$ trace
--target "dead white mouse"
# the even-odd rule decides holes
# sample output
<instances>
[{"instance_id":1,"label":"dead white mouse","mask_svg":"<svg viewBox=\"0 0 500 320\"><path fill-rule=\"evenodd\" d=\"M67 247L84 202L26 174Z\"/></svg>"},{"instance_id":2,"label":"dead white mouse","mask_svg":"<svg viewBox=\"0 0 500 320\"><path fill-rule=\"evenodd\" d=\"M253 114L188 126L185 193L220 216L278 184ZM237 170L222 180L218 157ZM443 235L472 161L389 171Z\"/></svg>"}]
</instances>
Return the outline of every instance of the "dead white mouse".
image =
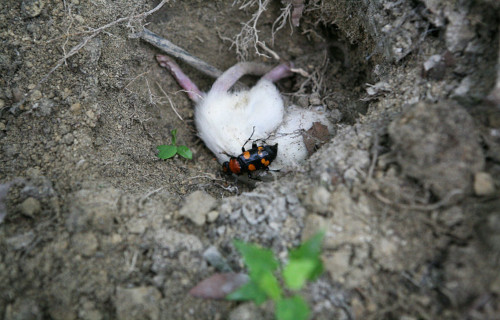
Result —
<instances>
[{"instance_id":1,"label":"dead white mouse","mask_svg":"<svg viewBox=\"0 0 500 320\"><path fill-rule=\"evenodd\" d=\"M156 55L160 66L167 68L173 75L182 88L186 90L189 98L195 102L195 122L199 136L213 153L221 164L242 154L242 148L247 141L252 140L253 147L258 147L255 142L259 141L262 146L277 146L277 156L271 164L263 167L275 170L288 170L299 164L307 158L308 152L304 143L302 134L313 126L313 122L319 122L328 127L329 131L333 131L333 126L327 119L323 113L294 106L285 107L283 100L274 82L292 75L290 64L284 63L270 70L268 66L260 63L243 62L237 64L226 71L216 80L208 93L201 92L195 84L185 75L177 64L168 56ZM262 75L261 79L249 90L230 91L234 84L245 74Z\"/></svg>"}]
</instances>

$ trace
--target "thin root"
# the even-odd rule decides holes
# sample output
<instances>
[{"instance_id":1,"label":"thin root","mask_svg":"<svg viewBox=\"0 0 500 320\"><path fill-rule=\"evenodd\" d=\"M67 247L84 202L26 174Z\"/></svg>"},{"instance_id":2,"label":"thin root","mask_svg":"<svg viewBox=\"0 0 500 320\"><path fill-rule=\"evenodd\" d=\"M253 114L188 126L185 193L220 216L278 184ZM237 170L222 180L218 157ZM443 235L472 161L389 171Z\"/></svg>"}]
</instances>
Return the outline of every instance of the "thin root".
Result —
<instances>
[{"instance_id":1,"label":"thin root","mask_svg":"<svg viewBox=\"0 0 500 320\"><path fill-rule=\"evenodd\" d=\"M156 83L158 87L163 94L167 99L168 100L171 107L175 114L177 115L180 120L184 121L184 120L181 116L177 111L170 97L169 96L163 89L159 83Z\"/></svg>"}]
</instances>

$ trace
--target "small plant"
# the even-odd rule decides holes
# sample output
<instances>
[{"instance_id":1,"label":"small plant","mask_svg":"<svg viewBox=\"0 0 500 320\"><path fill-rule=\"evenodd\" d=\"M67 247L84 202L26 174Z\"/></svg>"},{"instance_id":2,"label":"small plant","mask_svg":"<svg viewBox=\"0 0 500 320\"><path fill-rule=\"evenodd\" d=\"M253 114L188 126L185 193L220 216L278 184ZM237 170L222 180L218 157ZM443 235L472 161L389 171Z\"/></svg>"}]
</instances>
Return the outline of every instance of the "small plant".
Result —
<instances>
[{"instance_id":1,"label":"small plant","mask_svg":"<svg viewBox=\"0 0 500 320\"><path fill-rule=\"evenodd\" d=\"M186 146L183 145L177 146L176 143L177 130L175 129L171 131L172 139L172 143L169 145L161 145L156 147L159 151L159 152L157 156L161 159L167 159L171 158L177 154L187 159L192 159L192 153L190 149Z\"/></svg>"},{"instance_id":2,"label":"small plant","mask_svg":"<svg viewBox=\"0 0 500 320\"><path fill-rule=\"evenodd\" d=\"M275 302L275 312L277 320L305 320L308 318L310 311L308 304L300 295L295 294L290 297L286 297L278 279L273 273L279 268L279 262L274 256L271 250L259 247L259 246L235 240L234 244L237 249L242 255L249 272L250 280L235 291L226 296L226 299L233 300L253 300L258 306L270 298ZM307 280L314 280L318 278L323 271L323 265L320 256L321 244L324 236L324 232L320 232L307 241L303 243L297 248L290 250L289 255L289 261L280 273L287 289L293 292L301 289Z\"/></svg>"}]
</instances>

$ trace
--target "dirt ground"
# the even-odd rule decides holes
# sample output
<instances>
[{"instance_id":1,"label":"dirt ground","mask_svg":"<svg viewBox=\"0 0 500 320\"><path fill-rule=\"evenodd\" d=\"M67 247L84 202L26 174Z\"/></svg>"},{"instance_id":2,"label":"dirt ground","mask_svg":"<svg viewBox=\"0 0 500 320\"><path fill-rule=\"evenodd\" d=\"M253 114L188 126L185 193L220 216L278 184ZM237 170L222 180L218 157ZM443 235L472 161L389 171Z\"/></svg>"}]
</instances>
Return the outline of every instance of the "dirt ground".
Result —
<instances>
[{"instance_id":1,"label":"dirt ground","mask_svg":"<svg viewBox=\"0 0 500 320\"><path fill-rule=\"evenodd\" d=\"M270 307L193 298L187 294L190 288L221 269L220 264L239 272L243 265L231 242L236 238L268 246L285 262L287 250L321 229L326 230L323 255L326 273L303 292L312 309L311 319L500 319L500 64L499 49L500 3L495 0L347 1L343 0L263 1L260 15L256 1L168 1L159 10L147 15L160 1L104 0L9 0L0 2L0 319L273 319ZM171 76L155 62L154 55L161 52L135 36L145 26L222 71L243 59L277 64L264 46L308 72L310 77L296 75L277 84L287 103L307 108L322 106L336 127L334 136L304 163L291 172L277 174L269 181L250 185L223 175L215 158L196 135L192 103ZM178 130L178 142L192 149L193 161L178 157L164 161L156 158L156 146L170 142L170 130ZM298 28L288 22L272 36L285 7L293 11L293 4L305 3ZM202 90L209 90L213 80L186 64L178 63ZM255 17L255 29L242 25ZM250 86L256 79L250 77L243 80Z\"/></svg>"}]
</instances>

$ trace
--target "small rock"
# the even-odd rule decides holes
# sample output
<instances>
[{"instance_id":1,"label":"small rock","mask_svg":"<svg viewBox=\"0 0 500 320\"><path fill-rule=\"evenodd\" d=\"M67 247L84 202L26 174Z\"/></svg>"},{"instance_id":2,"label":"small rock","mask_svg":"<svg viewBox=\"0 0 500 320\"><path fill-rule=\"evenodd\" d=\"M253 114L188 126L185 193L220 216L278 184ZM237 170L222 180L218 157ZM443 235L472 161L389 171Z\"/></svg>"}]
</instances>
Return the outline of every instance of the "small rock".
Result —
<instances>
[{"instance_id":1,"label":"small rock","mask_svg":"<svg viewBox=\"0 0 500 320\"><path fill-rule=\"evenodd\" d=\"M423 76L429 78L436 80L442 80L445 74L446 65L442 56L440 55L432 55L428 60L424 62L423 67Z\"/></svg>"},{"instance_id":2,"label":"small rock","mask_svg":"<svg viewBox=\"0 0 500 320\"><path fill-rule=\"evenodd\" d=\"M24 94L19 87L14 87L10 90L12 90L12 94L14 102L19 102L23 99L24 95Z\"/></svg>"},{"instance_id":3,"label":"small rock","mask_svg":"<svg viewBox=\"0 0 500 320\"><path fill-rule=\"evenodd\" d=\"M89 232L90 233L80 233L73 236L72 241L72 246L76 251L84 256L88 257L92 256L96 253L98 246L98 241L95 235Z\"/></svg>"},{"instance_id":4,"label":"small rock","mask_svg":"<svg viewBox=\"0 0 500 320\"><path fill-rule=\"evenodd\" d=\"M36 101L41 99L43 95L42 94L39 90L35 90L31 93L30 97L30 101Z\"/></svg>"},{"instance_id":5,"label":"small rock","mask_svg":"<svg viewBox=\"0 0 500 320\"><path fill-rule=\"evenodd\" d=\"M127 224L127 228L130 233L137 234L143 234L145 231L147 227L148 223L146 219L144 219L132 218Z\"/></svg>"},{"instance_id":6,"label":"small rock","mask_svg":"<svg viewBox=\"0 0 500 320\"><path fill-rule=\"evenodd\" d=\"M78 15L74 15L75 20L76 20L81 24L85 24L85 20L82 16Z\"/></svg>"},{"instance_id":7,"label":"small rock","mask_svg":"<svg viewBox=\"0 0 500 320\"><path fill-rule=\"evenodd\" d=\"M195 236L190 234L186 234L178 232L171 230L159 229L155 235L155 243L159 246L164 249L169 249L174 252L185 250L192 252L198 251L202 250L203 246L200 240Z\"/></svg>"},{"instance_id":8,"label":"small rock","mask_svg":"<svg viewBox=\"0 0 500 320\"><path fill-rule=\"evenodd\" d=\"M76 114L80 113L81 109L81 104L79 103L75 103L70 106L70 111L75 114Z\"/></svg>"},{"instance_id":9,"label":"small rock","mask_svg":"<svg viewBox=\"0 0 500 320\"><path fill-rule=\"evenodd\" d=\"M379 96L392 91L390 84L386 82L379 82L375 84L374 85L368 84L366 90L368 95L371 96Z\"/></svg>"},{"instance_id":10,"label":"small rock","mask_svg":"<svg viewBox=\"0 0 500 320\"><path fill-rule=\"evenodd\" d=\"M63 139L62 137L61 142L67 145L71 145L74 141L74 135L70 132L63 136Z\"/></svg>"},{"instance_id":11,"label":"small rock","mask_svg":"<svg viewBox=\"0 0 500 320\"><path fill-rule=\"evenodd\" d=\"M20 210L22 214L31 218L34 218L36 214L38 214L41 210L41 206L40 202L36 199L32 197L29 197L21 203L20 208Z\"/></svg>"},{"instance_id":12,"label":"small rock","mask_svg":"<svg viewBox=\"0 0 500 320\"><path fill-rule=\"evenodd\" d=\"M91 110L89 110L85 113L89 119L94 120L95 120L95 113Z\"/></svg>"},{"instance_id":13,"label":"small rock","mask_svg":"<svg viewBox=\"0 0 500 320\"><path fill-rule=\"evenodd\" d=\"M231 267L228 264L222 256L215 246L209 246L211 247L207 248L203 254L203 258L211 265L219 271L226 272L232 271Z\"/></svg>"},{"instance_id":14,"label":"small rock","mask_svg":"<svg viewBox=\"0 0 500 320\"><path fill-rule=\"evenodd\" d=\"M456 99L458 98L462 98L466 97L471 94L470 93L473 84L472 79L470 76L466 76L468 77L463 78L458 87L455 88L452 94L452 97Z\"/></svg>"},{"instance_id":15,"label":"small rock","mask_svg":"<svg viewBox=\"0 0 500 320\"><path fill-rule=\"evenodd\" d=\"M474 191L477 196L487 196L491 195L495 193L495 186L494 181L490 174L489 174L485 172L479 172L475 174L474 179Z\"/></svg>"},{"instance_id":16,"label":"small rock","mask_svg":"<svg viewBox=\"0 0 500 320\"><path fill-rule=\"evenodd\" d=\"M205 224L206 220L206 216L209 211L215 207L216 201L213 197L206 193L202 191L196 191L191 194L185 199L184 205L179 212L180 215L185 217L189 219L194 223L199 226Z\"/></svg>"},{"instance_id":17,"label":"small rock","mask_svg":"<svg viewBox=\"0 0 500 320\"><path fill-rule=\"evenodd\" d=\"M44 6L44 1L42 0L24 0L22 3L21 8L24 14L29 17L32 18L37 17L41 12Z\"/></svg>"},{"instance_id":18,"label":"small rock","mask_svg":"<svg viewBox=\"0 0 500 320\"><path fill-rule=\"evenodd\" d=\"M116 298L115 303L117 319L122 320L137 320L141 319L158 320L160 316L160 308L161 294L155 287L150 286L148 287L126 288L118 287L116 293Z\"/></svg>"},{"instance_id":19,"label":"small rock","mask_svg":"<svg viewBox=\"0 0 500 320\"><path fill-rule=\"evenodd\" d=\"M219 216L219 212L215 210L210 211L207 215L207 221L210 222L214 222Z\"/></svg>"},{"instance_id":20,"label":"small rock","mask_svg":"<svg viewBox=\"0 0 500 320\"><path fill-rule=\"evenodd\" d=\"M324 215L328 213L329 208L330 194L326 188L322 186L314 186L309 188L308 192L304 200L304 204L311 210Z\"/></svg>"}]
</instances>

